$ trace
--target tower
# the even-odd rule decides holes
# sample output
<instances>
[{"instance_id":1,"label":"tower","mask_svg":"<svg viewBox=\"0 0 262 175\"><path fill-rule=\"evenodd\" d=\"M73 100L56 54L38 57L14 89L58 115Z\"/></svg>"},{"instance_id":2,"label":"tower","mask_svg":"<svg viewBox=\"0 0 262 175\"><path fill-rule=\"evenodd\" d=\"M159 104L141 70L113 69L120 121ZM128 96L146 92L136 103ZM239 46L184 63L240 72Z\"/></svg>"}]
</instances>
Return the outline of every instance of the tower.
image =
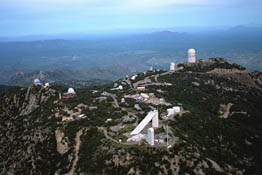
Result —
<instances>
[{"instance_id":1,"label":"tower","mask_svg":"<svg viewBox=\"0 0 262 175\"><path fill-rule=\"evenodd\" d=\"M156 111L154 117L152 119L152 127L154 128L158 128L159 126L159 120L158 115L158 111Z\"/></svg>"},{"instance_id":2,"label":"tower","mask_svg":"<svg viewBox=\"0 0 262 175\"><path fill-rule=\"evenodd\" d=\"M170 67L170 71L175 71L175 63L173 62L171 62Z\"/></svg>"},{"instance_id":3,"label":"tower","mask_svg":"<svg viewBox=\"0 0 262 175\"><path fill-rule=\"evenodd\" d=\"M192 48L188 50L188 63L195 63L196 61L195 55L196 53L195 49Z\"/></svg>"},{"instance_id":4,"label":"tower","mask_svg":"<svg viewBox=\"0 0 262 175\"><path fill-rule=\"evenodd\" d=\"M153 128L149 128L147 131L147 142L151 145L153 146L154 144L154 129Z\"/></svg>"},{"instance_id":5,"label":"tower","mask_svg":"<svg viewBox=\"0 0 262 175\"><path fill-rule=\"evenodd\" d=\"M151 72L155 70L153 68L152 65L149 69L150 72L151 70Z\"/></svg>"}]
</instances>

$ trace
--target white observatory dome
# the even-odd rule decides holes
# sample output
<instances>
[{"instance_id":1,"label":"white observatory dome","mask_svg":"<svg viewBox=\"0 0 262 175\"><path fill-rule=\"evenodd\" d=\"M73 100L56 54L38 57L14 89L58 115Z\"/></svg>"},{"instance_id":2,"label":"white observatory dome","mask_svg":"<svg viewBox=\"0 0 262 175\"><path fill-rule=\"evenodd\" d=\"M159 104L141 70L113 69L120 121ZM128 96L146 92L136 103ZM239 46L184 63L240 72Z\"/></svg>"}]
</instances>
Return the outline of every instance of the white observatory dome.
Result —
<instances>
[{"instance_id":1,"label":"white observatory dome","mask_svg":"<svg viewBox=\"0 0 262 175\"><path fill-rule=\"evenodd\" d=\"M196 53L195 49L192 48L188 50L188 54L195 54Z\"/></svg>"},{"instance_id":2,"label":"white observatory dome","mask_svg":"<svg viewBox=\"0 0 262 175\"><path fill-rule=\"evenodd\" d=\"M44 85L45 88L50 86L50 84L49 83L45 83L45 87Z\"/></svg>"},{"instance_id":3,"label":"white observatory dome","mask_svg":"<svg viewBox=\"0 0 262 175\"><path fill-rule=\"evenodd\" d=\"M121 85L119 85L118 89L121 90L123 90L123 86Z\"/></svg>"},{"instance_id":4,"label":"white observatory dome","mask_svg":"<svg viewBox=\"0 0 262 175\"><path fill-rule=\"evenodd\" d=\"M192 48L188 50L188 62L191 63L195 63L196 61L195 55L196 53L195 49Z\"/></svg>"},{"instance_id":5,"label":"white observatory dome","mask_svg":"<svg viewBox=\"0 0 262 175\"><path fill-rule=\"evenodd\" d=\"M73 88L69 88L68 90L68 94L76 94L74 89Z\"/></svg>"},{"instance_id":6,"label":"white observatory dome","mask_svg":"<svg viewBox=\"0 0 262 175\"><path fill-rule=\"evenodd\" d=\"M34 79L34 84L36 85L40 85L41 83L39 79Z\"/></svg>"}]
</instances>

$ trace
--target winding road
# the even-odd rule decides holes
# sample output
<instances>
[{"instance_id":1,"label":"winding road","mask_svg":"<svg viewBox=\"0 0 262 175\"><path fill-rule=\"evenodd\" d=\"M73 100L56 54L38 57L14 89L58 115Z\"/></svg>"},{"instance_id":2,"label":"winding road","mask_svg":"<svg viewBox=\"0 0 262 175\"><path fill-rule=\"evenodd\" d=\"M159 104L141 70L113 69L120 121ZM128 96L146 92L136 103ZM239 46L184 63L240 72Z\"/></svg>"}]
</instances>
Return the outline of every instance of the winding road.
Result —
<instances>
[{"instance_id":1,"label":"winding road","mask_svg":"<svg viewBox=\"0 0 262 175\"><path fill-rule=\"evenodd\" d=\"M74 158L72 166L68 174L66 175L74 175L75 171L75 169L78 159L79 159L78 154L80 146L81 141L80 138L83 132L83 129L82 129L78 131L75 138L75 147L74 145L75 151L75 158Z\"/></svg>"}]
</instances>

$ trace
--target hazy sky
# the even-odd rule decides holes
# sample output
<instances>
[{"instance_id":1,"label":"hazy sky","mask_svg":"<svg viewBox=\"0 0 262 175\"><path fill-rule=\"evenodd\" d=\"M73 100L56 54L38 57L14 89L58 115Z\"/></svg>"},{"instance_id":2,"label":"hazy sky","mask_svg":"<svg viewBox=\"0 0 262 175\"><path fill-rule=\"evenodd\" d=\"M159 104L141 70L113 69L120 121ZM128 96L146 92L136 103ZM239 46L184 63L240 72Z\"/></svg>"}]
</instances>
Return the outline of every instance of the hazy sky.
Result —
<instances>
[{"instance_id":1,"label":"hazy sky","mask_svg":"<svg viewBox=\"0 0 262 175\"><path fill-rule=\"evenodd\" d=\"M148 28L159 28L183 26L217 26L224 25L229 26L251 24L262 24L262 0L0 0L0 36L15 35L47 34L52 33L80 32L107 31L105 30Z\"/></svg>"}]
</instances>

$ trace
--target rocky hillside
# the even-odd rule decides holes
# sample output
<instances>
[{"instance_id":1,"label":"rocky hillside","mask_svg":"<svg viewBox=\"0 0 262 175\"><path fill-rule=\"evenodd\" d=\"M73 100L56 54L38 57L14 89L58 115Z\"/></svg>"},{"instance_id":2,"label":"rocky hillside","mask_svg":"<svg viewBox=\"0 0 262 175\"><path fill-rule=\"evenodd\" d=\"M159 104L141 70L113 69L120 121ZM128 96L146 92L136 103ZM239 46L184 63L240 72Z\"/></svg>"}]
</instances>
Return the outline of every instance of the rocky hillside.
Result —
<instances>
[{"instance_id":1,"label":"rocky hillside","mask_svg":"<svg viewBox=\"0 0 262 175\"><path fill-rule=\"evenodd\" d=\"M0 119L0 153L1 157L0 168L1 174L115 174L226 174L261 174L262 150L262 116L262 74L258 72L250 72L238 65L227 63L224 59L215 58L193 64L180 64L176 71L159 71L155 70L137 74L136 78L129 78L121 79L111 84L80 89L76 89L76 95L63 94L67 90L56 86L45 88L41 86L30 86L26 88L15 88L1 94ZM159 109L159 128L155 129L156 144L152 147L144 140L137 142L129 142L130 133L151 109ZM181 106L181 112L171 117L166 117L166 110L174 106ZM117 84L123 86L122 90L113 87ZM145 91L141 92L136 87L145 87ZM134 108L136 103L140 108Z\"/></svg>"}]
</instances>

